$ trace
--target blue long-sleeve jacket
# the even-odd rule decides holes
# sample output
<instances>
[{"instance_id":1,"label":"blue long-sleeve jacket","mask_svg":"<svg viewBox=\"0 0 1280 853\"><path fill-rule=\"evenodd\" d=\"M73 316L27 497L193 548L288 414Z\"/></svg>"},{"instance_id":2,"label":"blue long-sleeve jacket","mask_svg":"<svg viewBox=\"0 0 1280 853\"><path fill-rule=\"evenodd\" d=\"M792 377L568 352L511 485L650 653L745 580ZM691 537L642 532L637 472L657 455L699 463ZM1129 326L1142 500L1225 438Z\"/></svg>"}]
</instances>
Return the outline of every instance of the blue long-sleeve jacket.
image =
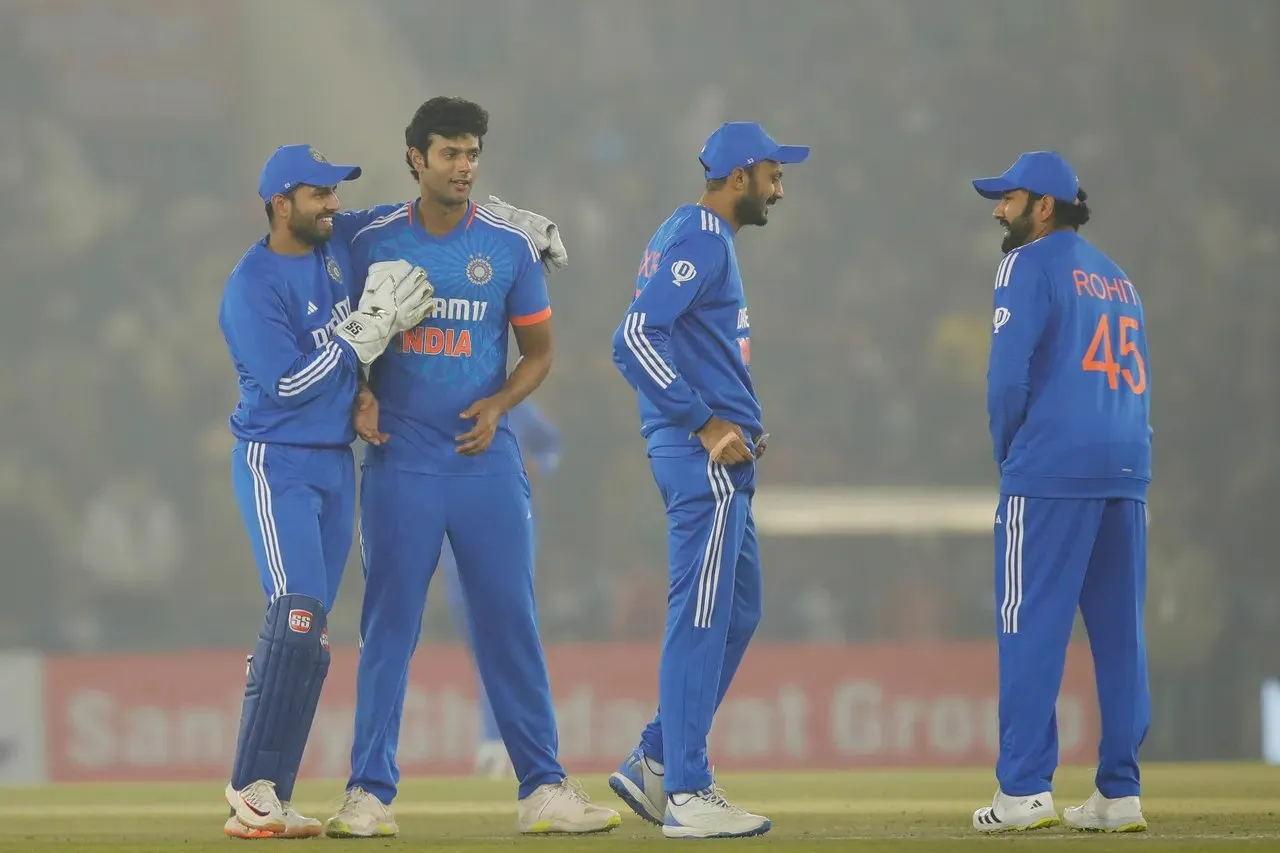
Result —
<instances>
[{"instance_id":1,"label":"blue long-sleeve jacket","mask_svg":"<svg viewBox=\"0 0 1280 853\"><path fill-rule=\"evenodd\" d=\"M1137 291L1120 267L1073 230L1057 231L1008 253L999 267L993 290L993 315L987 381L987 404L994 457L1000 469L1002 493L1033 497L1113 497L1145 500L1151 476L1150 372L1143 307Z\"/></svg>"},{"instance_id":2,"label":"blue long-sleeve jacket","mask_svg":"<svg viewBox=\"0 0 1280 853\"><path fill-rule=\"evenodd\" d=\"M762 435L762 411L750 375L750 328L745 295L736 257L731 225L708 209L692 204L678 208L654 234L646 249L636 281L634 299L613 338L613 361L637 394L642 433L650 448L675 445L699 445L693 434L714 415L740 426L750 441Z\"/></svg>"},{"instance_id":3,"label":"blue long-sleeve jacket","mask_svg":"<svg viewBox=\"0 0 1280 853\"><path fill-rule=\"evenodd\" d=\"M230 420L231 432L239 439L284 444L321 447L350 445L356 439L350 412L357 388L358 361L349 344L331 334L352 311L348 294L350 267L344 245L332 241L303 256L282 255L269 250L264 239L249 249L228 277L220 307L219 324L237 373L240 397Z\"/></svg>"}]
</instances>

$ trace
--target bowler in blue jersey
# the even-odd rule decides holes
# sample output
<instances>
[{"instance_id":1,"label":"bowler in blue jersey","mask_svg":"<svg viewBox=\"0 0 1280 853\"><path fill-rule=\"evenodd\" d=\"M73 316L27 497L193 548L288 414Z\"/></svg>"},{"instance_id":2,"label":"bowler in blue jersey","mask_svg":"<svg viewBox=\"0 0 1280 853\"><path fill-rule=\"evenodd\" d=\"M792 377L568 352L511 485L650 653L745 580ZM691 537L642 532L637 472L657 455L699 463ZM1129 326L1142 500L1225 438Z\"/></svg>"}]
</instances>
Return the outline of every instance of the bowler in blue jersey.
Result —
<instances>
[{"instance_id":1,"label":"bowler in blue jersey","mask_svg":"<svg viewBox=\"0 0 1280 853\"><path fill-rule=\"evenodd\" d=\"M437 97L421 104L405 131L406 163L419 191L413 200L376 207L338 222L349 238L354 282L379 264L401 261L426 270L434 288L433 307L423 322L398 334L370 370L367 387L377 402L377 439L365 449L360 499L361 550L365 581L351 770L344 804L325 829L334 837L387 837L399 832L390 809L400 781L396 754L411 659L418 644L428 588L447 536L468 610L475 662L518 780L517 829L525 834L602 832L621 823L616 811L591 804L558 761L558 735L546 660L538 631L534 591L533 520L529 481L508 414L540 385L550 370L553 352L552 313L540 250L529 232L471 200L488 128L488 111L463 98ZM520 359L508 372L508 341L513 332Z\"/></svg>"}]
</instances>

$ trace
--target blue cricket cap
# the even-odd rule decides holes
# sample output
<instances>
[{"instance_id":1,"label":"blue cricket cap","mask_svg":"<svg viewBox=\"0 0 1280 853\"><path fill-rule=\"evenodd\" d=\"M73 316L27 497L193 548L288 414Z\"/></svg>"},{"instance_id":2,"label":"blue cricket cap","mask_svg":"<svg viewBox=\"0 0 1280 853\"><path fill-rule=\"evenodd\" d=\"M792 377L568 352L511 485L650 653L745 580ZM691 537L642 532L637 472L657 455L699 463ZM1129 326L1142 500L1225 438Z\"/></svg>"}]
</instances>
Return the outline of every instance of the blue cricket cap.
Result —
<instances>
[{"instance_id":1,"label":"blue cricket cap","mask_svg":"<svg viewBox=\"0 0 1280 853\"><path fill-rule=\"evenodd\" d=\"M699 159L703 166L707 180L727 177L737 167L747 168L761 161L770 160L783 164L803 163L810 154L810 146L781 145L774 141L758 122L726 122L710 135L699 154Z\"/></svg>"},{"instance_id":2,"label":"blue cricket cap","mask_svg":"<svg viewBox=\"0 0 1280 853\"><path fill-rule=\"evenodd\" d=\"M270 156L264 165L260 176L259 195L265 203L276 194L283 194L302 184L320 187L334 186L341 182L358 178L362 171L359 166L330 164L326 158L308 144L282 145Z\"/></svg>"},{"instance_id":3,"label":"blue cricket cap","mask_svg":"<svg viewBox=\"0 0 1280 853\"><path fill-rule=\"evenodd\" d=\"M1012 166L998 177L975 179L972 184L980 195L989 199L999 199L1007 192L1019 189L1071 203L1077 200L1079 184L1075 171L1061 155L1052 151L1034 151L1021 154Z\"/></svg>"}]
</instances>

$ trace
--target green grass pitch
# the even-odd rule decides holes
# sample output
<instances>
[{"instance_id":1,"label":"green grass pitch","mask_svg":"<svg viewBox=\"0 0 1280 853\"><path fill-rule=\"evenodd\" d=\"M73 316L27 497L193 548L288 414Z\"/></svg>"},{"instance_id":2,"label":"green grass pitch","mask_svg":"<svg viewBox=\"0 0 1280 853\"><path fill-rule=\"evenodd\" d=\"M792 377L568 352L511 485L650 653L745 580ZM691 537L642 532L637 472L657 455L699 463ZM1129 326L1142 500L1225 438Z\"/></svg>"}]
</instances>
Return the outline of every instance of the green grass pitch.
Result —
<instances>
[{"instance_id":1,"label":"green grass pitch","mask_svg":"<svg viewBox=\"0 0 1280 853\"><path fill-rule=\"evenodd\" d=\"M989 802L995 786L990 770L862 770L832 773L724 774L721 780L730 798L773 819L774 830L763 838L705 843L784 851L887 850L951 851L993 846L1003 851L1034 848L1088 850L1186 851L1235 847L1280 851L1280 769L1256 764L1154 764L1144 768L1144 808L1151 831L1127 836L1082 835L1061 828L987 838L970 831L971 810ZM222 783L0 788L0 852L99 851L114 853L179 850L188 853L234 850L245 844L328 849L354 845L361 853L386 850L479 851L535 848L546 851L633 851L689 842L668 841L621 806L597 775L581 779L594 800L620 808L624 825L607 836L523 838L514 834L514 785L468 779L405 780L395 807L402 835L388 840L237 841L223 837ZM325 820L336 805L342 782L300 783L294 802L303 813ZM1059 810L1082 801L1093 787L1089 768L1062 768L1054 795Z\"/></svg>"}]
</instances>

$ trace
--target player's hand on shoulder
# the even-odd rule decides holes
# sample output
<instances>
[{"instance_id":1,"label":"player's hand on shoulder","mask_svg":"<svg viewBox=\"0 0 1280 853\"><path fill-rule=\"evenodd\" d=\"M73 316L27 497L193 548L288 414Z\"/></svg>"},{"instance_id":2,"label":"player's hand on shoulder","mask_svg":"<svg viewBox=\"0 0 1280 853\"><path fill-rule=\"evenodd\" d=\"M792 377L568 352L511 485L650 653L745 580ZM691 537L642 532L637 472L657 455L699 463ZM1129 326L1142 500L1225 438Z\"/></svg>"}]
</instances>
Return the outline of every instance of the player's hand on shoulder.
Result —
<instances>
[{"instance_id":1,"label":"player's hand on shoulder","mask_svg":"<svg viewBox=\"0 0 1280 853\"><path fill-rule=\"evenodd\" d=\"M523 229L529 234L540 254L545 271L549 273L556 269L563 269L567 264L568 256L557 225L548 218L534 212L518 208L491 194L489 204L484 205L485 209L497 216Z\"/></svg>"},{"instance_id":2,"label":"player's hand on shoulder","mask_svg":"<svg viewBox=\"0 0 1280 853\"><path fill-rule=\"evenodd\" d=\"M382 432L378 429L379 414L379 408L377 400L371 389L363 385L358 392L353 408L352 416L354 429L359 437L370 444L377 446L383 444L391 437L387 434Z\"/></svg>"},{"instance_id":3,"label":"player's hand on shoulder","mask_svg":"<svg viewBox=\"0 0 1280 853\"><path fill-rule=\"evenodd\" d=\"M487 397L477 401L459 415L464 420L475 419L475 425L467 432L456 437L457 444L456 452L463 455L477 455L486 451L493 439L502 417L506 410L497 397Z\"/></svg>"},{"instance_id":4,"label":"player's hand on shoulder","mask_svg":"<svg viewBox=\"0 0 1280 853\"><path fill-rule=\"evenodd\" d=\"M754 457L749 443L739 426L713 415L710 420L699 429L696 434L713 461L718 464L733 465L751 461Z\"/></svg>"}]
</instances>

